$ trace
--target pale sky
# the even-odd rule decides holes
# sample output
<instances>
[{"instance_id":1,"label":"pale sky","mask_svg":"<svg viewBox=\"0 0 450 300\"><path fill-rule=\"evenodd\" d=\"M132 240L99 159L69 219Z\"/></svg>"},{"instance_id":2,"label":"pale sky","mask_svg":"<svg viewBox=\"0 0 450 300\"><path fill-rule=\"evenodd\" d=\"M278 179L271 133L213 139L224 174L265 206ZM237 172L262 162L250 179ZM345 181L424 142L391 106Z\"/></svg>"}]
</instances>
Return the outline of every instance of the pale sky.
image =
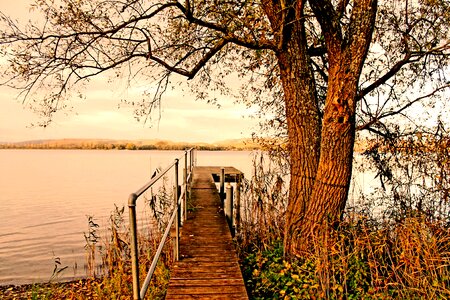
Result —
<instances>
[{"instance_id":1,"label":"pale sky","mask_svg":"<svg viewBox=\"0 0 450 300\"><path fill-rule=\"evenodd\" d=\"M234 104L232 99L224 97L219 99L221 108L199 101L195 101L193 97L176 90L168 92L163 99L161 117L158 123L158 114L153 115L153 122L139 123L135 119L131 108L124 107L118 108L124 92L124 88L118 88L118 83L106 84L108 77L95 79L84 92L86 100L75 99L71 101L72 111L59 113L48 128L33 127L29 125L39 122L39 117L27 108L17 99L14 91L0 86L0 142L9 142L40 139L67 138L96 138L119 139L160 139L191 142L212 142L229 139L250 138L252 133L258 129L257 120L250 117L256 111L247 109L241 105ZM20 0L12 1L0 0L0 11L24 22L30 18L29 7L30 0ZM142 98L141 93L133 90L126 91L128 100L134 95L138 99ZM140 86L145 86L146 82L140 82Z\"/></svg>"}]
</instances>

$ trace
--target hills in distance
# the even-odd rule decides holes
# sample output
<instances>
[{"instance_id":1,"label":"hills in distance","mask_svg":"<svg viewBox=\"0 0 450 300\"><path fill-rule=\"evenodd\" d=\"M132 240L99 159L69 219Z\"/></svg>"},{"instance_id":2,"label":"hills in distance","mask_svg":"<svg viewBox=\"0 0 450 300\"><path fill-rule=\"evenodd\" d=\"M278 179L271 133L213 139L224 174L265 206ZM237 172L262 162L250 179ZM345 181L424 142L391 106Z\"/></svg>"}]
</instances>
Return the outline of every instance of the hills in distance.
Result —
<instances>
[{"instance_id":1,"label":"hills in distance","mask_svg":"<svg viewBox=\"0 0 450 300\"><path fill-rule=\"evenodd\" d=\"M124 140L102 139L53 139L49 140L36 140L7 143L0 143L0 149L95 149L108 150L112 149L123 150L182 150L194 147L200 150L253 150L261 148L258 144L251 139L238 139L221 141L214 143L198 143L176 142L164 140Z\"/></svg>"}]
</instances>

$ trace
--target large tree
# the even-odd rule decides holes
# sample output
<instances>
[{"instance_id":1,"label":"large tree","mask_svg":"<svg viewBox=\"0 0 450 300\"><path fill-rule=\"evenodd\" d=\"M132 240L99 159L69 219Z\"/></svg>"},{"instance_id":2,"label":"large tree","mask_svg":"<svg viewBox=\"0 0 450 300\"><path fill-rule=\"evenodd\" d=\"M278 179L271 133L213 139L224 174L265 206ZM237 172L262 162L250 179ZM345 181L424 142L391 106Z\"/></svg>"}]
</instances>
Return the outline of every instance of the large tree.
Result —
<instances>
[{"instance_id":1,"label":"large tree","mask_svg":"<svg viewBox=\"0 0 450 300\"><path fill-rule=\"evenodd\" d=\"M174 74L185 75L199 98L211 99L215 93L230 93L224 78L230 74L238 74L243 83L244 95L265 108L279 107L274 117L286 126L290 164L290 186L285 229L285 251L289 254L300 254L311 238L327 226L339 222L345 206L351 177L353 152L356 130L363 129L385 136L390 131L385 120L394 115L403 115L418 102L444 95L450 86L446 75L450 53L450 8L447 0L167 0L160 1L146 0L36 0L33 8L44 13L45 21L39 25L31 23L22 28L5 15L1 15L3 31L1 35L2 54L8 58L9 65L4 71L6 84L19 90L24 98L33 101L43 110L45 120L51 120L52 115L63 107L76 85L109 70L116 70L118 76L148 80L151 96L141 102L137 113L145 115L159 102ZM45 97L32 98L39 89L47 92Z\"/></svg>"}]
</instances>

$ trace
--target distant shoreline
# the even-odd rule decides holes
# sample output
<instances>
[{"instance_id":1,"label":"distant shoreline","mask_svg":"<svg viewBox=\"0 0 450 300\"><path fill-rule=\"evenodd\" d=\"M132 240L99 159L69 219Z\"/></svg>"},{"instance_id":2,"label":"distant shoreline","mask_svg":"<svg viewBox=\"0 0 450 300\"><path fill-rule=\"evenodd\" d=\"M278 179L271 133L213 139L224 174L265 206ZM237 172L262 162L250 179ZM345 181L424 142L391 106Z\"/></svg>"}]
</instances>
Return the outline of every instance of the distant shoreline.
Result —
<instances>
[{"instance_id":1,"label":"distant shoreline","mask_svg":"<svg viewBox=\"0 0 450 300\"><path fill-rule=\"evenodd\" d=\"M230 140L218 142L213 144L205 143L194 143L176 142L160 140L117 140L95 139L54 139L52 140L37 140L6 143L0 143L0 149L34 149L38 150L47 149L70 150L184 150L194 147L199 150L215 151L234 150L257 150L261 148L259 145L250 139Z\"/></svg>"}]
</instances>

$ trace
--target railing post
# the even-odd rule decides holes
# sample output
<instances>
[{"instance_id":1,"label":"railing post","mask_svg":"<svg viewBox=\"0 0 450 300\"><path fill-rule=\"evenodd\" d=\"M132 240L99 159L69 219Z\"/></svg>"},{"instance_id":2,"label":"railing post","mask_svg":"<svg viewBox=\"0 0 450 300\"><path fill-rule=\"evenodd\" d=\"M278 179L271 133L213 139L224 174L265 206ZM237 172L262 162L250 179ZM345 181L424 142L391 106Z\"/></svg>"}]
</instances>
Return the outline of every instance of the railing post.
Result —
<instances>
[{"instance_id":1,"label":"railing post","mask_svg":"<svg viewBox=\"0 0 450 300\"><path fill-rule=\"evenodd\" d=\"M191 167L191 172L192 172L195 165L195 150L193 149L192 148L190 157Z\"/></svg>"},{"instance_id":2,"label":"railing post","mask_svg":"<svg viewBox=\"0 0 450 300\"><path fill-rule=\"evenodd\" d=\"M178 261L179 259L179 229L181 221L180 214L180 207L178 203L179 195L179 191L178 187L179 183L178 177L179 161L177 158L175 161L175 187L174 191L175 203L175 208L177 211L176 216L175 235L176 233L175 240L175 250L174 248L175 254L174 252L175 260Z\"/></svg>"},{"instance_id":3,"label":"railing post","mask_svg":"<svg viewBox=\"0 0 450 300\"><path fill-rule=\"evenodd\" d=\"M188 174L187 165L188 167L187 160L187 150L185 153L185 163L184 174L184 178L183 182L184 182L183 186L184 190L183 205L184 211L183 216L183 220L184 222L187 218L187 178Z\"/></svg>"},{"instance_id":4,"label":"railing post","mask_svg":"<svg viewBox=\"0 0 450 300\"><path fill-rule=\"evenodd\" d=\"M236 207L235 226L235 232L237 232L239 234L241 218L240 213L240 197L241 181L241 177L243 174L241 173L236 175L236 186L235 197Z\"/></svg>"},{"instance_id":5,"label":"railing post","mask_svg":"<svg viewBox=\"0 0 450 300\"><path fill-rule=\"evenodd\" d=\"M224 201L225 195L224 197L225 192L224 188L225 178L225 170L222 166L220 176L220 187L219 192L221 200L222 205L223 207Z\"/></svg>"},{"instance_id":6,"label":"railing post","mask_svg":"<svg viewBox=\"0 0 450 300\"><path fill-rule=\"evenodd\" d=\"M137 195L133 193L130 195L128 200L129 212L130 233L131 239L131 262L132 266L133 288L133 300L140 300L140 296L139 277L138 252L137 224L136 217L136 205Z\"/></svg>"},{"instance_id":7,"label":"railing post","mask_svg":"<svg viewBox=\"0 0 450 300\"><path fill-rule=\"evenodd\" d=\"M226 189L226 196L224 206L225 215L229 225L230 229L233 235L233 188L229 182L228 183Z\"/></svg>"},{"instance_id":8,"label":"railing post","mask_svg":"<svg viewBox=\"0 0 450 300\"><path fill-rule=\"evenodd\" d=\"M190 153L190 169L189 174L190 174L189 178L188 191L189 193L187 194L191 195L191 183L193 179L193 175L194 161L193 163L194 148L191 148Z\"/></svg>"}]
</instances>

